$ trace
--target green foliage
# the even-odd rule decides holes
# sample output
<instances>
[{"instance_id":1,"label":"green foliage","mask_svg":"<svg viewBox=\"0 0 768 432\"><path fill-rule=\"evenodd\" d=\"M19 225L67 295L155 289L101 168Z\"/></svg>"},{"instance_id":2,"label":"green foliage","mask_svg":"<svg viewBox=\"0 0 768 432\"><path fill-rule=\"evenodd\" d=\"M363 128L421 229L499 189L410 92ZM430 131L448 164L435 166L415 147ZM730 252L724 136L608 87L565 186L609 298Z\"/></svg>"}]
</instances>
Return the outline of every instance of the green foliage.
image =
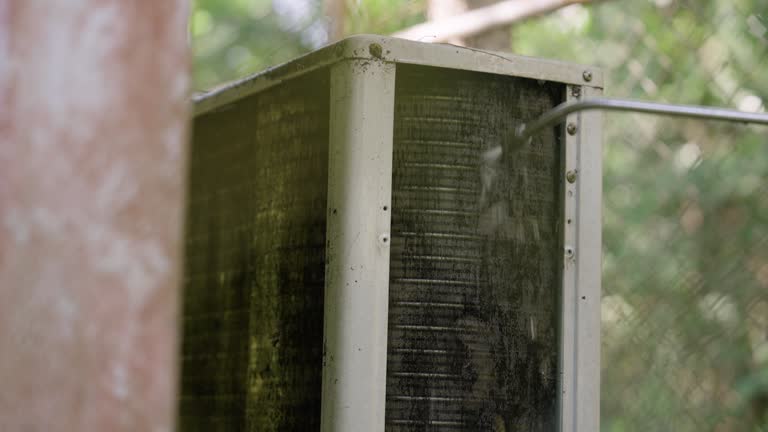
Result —
<instances>
[{"instance_id":1,"label":"green foliage","mask_svg":"<svg viewBox=\"0 0 768 432\"><path fill-rule=\"evenodd\" d=\"M765 129L697 121L610 114L606 116L604 236L604 321L602 409L604 431L672 430L766 430L768 426L768 380L764 379L768 360L768 223L768 153ZM738 107L768 101L768 75L764 74L768 43L751 32L747 20L768 6L764 0L675 1L613 1L582 9L589 16L570 26L567 10L517 27L514 34L515 49L524 54L559 58L602 66L607 72L606 90L609 95L696 104Z\"/></svg>"},{"instance_id":2,"label":"green foliage","mask_svg":"<svg viewBox=\"0 0 768 432\"><path fill-rule=\"evenodd\" d=\"M407 27L423 22L425 18L425 2L410 0L366 0L357 2L348 1L350 11L346 27L348 34L373 33L371 34L390 34Z\"/></svg>"},{"instance_id":3,"label":"green foliage","mask_svg":"<svg viewBox=\"0 0 768 432\"><path fill-rule=\"evenodd\" d=\"M313 29L317 30L323 26L322 2L318 0L293 1L294 4L305 4L309 11L306 17L298 22L285 22L275 10L275 0L196 0L190 23L194 56L194 81L196 91L204 90L231 81L289 60L317 48L322 39L318 33L308 33ZM424 20L425 0L347 0L348 19L345 26L348 34L370 33L379 34L388 34ZM281 0L287 4L293 0Z\"/></svg>"},{"instance_id":4,"label":"green foliage","mask_svg":"<svg viewBox=\"0 0 768 432\"><path fill-rule=\"evenodd\" d=\"M308 21L298 28L288 29L281 26L279 19L274 13L271 0L196 0L191 20L191 31L194 55L194 81L196 90L203 90L289 60L313 48L304 42L297 30L312 24Z\"/></svg>"}]
</instances>

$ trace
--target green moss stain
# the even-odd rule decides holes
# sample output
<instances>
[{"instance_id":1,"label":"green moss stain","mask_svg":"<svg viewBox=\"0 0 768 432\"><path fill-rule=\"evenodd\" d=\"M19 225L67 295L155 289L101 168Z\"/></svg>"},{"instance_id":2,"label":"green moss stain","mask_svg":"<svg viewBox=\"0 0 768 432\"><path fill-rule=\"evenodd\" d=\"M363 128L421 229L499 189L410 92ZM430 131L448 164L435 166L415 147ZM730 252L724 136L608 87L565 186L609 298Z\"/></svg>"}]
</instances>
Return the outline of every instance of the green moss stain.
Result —
<instances>
[{"instance_id":1,"label":"green moss stain","mask_svg":"<svg viewBox=\"0 0 768 432\"><path fill-rule=\"evenodd\" d=\"M186 233L182 391L180 426L182 431L215 430L286 431L316 430L319 426L320 406L327 167L328 73L320 70L236 102L230 109L204 115L195 120L190 168L190 183Z\"/></svg>"}]
</instances>

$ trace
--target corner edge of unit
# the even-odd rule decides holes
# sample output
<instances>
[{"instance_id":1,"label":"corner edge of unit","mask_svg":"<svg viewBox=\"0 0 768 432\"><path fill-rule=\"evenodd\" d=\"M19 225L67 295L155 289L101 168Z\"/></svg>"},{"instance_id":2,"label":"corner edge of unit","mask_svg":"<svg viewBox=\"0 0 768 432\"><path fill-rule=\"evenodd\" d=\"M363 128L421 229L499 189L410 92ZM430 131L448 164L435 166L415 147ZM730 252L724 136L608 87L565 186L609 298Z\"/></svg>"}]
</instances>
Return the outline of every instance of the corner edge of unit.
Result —
<instances>
[{"instance_id":1,"label":"corner edge of unit","mask_svg":"<svg viewBox=\"0 0 768 432\"><path fill-rule=\"evenodd\" d=\"M222 109L242 98L313 70L342 61L354 59L450 68L521 77L603 89L604 74L601 68L556 60L469 48L443 43L429 43L393 37L368 34L353 35L287 62L237 80L229 82L204 92L193 95L192 100L194 106L193 113L195 117Z\"/></svg>"}]
</instances>

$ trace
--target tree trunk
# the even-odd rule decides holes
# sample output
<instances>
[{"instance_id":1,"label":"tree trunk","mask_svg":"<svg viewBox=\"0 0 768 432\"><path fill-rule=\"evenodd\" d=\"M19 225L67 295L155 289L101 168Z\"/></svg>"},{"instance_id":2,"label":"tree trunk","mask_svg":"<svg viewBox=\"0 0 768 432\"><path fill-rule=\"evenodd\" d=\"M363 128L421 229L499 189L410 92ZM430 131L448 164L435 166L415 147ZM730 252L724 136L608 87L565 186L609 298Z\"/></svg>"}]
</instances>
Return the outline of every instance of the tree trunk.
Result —
<instances>
[{"instance_id":1,"label":"tree trunk","mask_svg":"<svg viewBox=\"0 0 768 432\"><path fill-rule=\"evenodd\" d=\"M510 51L512 47L511 44L511 25L501 27L496 27L472 36L466 38L467 42L467 46L490 50L503 51ZM470 9L475 9L493 4L498 0L469 0Z\"/></svg>"},{"instance_id":2,"label":"tree trunk","mask_svg":"<svg viewBox=\"0 0 768 432\"><path fill-rule=\"evenodd\" d=\"M496 27L471 36L456 36L446 39L446 42L458 45L492 50L507 51L511 49L511 31L508 25L507 27ZM491 5L499 0L429 0L428 7L428 19L431 21L439 21L445 18L458 15L470 10Z\"/></svg>"},{"instance_id":3,"label":"tree trunk","mask_svg":"<svg viewBox=\"0 0 768 432\"><path fill-rule=\"evenodd\" d=\"M40 0L0 0L0 285L0 431L173 431L177 370L179 269L181 244L184 167L189 84L186 0L131 2L120 0L90 0L55 2Z\"/></svg>"},{"instance_id":4,"label":"tree trunk","mask_svg":"<svg viewBox=\"0 0 768 432\"><path fill-rule=\"evenodd\" d=\"M462 14L468 10L469 8L468 0L428 0L427 16L428 20L438 22L450 17ZM465 46L466 42L465 38L461 36L454 36L445 39L445 42L456 45ZM431 35L427 35L428 38L433 36Z\"/></svg>"},{"instance_id":5,"label":"tree trunk","mask_svg":"<svg viewBox=\"0 0 768 432\"><path fill-rule=\"evenodd\" d=\"M558 9L575 4L586 4L594 0L517 0L485 1L483 6L471 8L475 3L468 4L463 0L430 0L430 9L439 17L394 33L393 36L407 39L423 41L457 43L489 49L503 49L503 45L510 43L505 37L474 40L472 38L496 29L505 29L509 31L510 25L528 18L549 13ZM465 5L464 12L440 15L439 10L453 11L457 9L455 2ZM474 0L479 5L481 0Z\"/></svg>"},{"instance_id":6,"label":"tree trunk","mask_svg":"<svg viewBox=\"0 0 768 432\"><path fill-rule=\"evenodd\" d=\"M345 23L347 12L346 0L325 0L324 6L325 8L325 14L329 21L328 30L328 42L330 43L335 42L345 37Z\"/></svg>"}]
</instances>

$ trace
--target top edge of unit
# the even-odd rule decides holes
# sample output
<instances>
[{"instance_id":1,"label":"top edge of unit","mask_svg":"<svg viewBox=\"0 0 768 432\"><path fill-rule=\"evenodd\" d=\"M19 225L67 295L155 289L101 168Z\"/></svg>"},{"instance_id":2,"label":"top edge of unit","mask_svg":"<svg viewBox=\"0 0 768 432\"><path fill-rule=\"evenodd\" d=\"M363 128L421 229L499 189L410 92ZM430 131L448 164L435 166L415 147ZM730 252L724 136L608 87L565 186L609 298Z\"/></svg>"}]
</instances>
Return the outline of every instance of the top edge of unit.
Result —
<instances>
[{"instance_id":1,"label":"top edge of unit","mask_svg":"<svg viewBox=\"0 0 768 432\"><path fill-rule=\"evenodd\" d=\"M194 114L199 115L221 108L237 100L292 78L343 60L358 59L458 69L512 76L598 88L603 88L603 73L599 68L560 61L463 47L449 44L419 42L391 37L364 34L352 36L287 62L194 96Z\"/></svg>"}]
</instances>

